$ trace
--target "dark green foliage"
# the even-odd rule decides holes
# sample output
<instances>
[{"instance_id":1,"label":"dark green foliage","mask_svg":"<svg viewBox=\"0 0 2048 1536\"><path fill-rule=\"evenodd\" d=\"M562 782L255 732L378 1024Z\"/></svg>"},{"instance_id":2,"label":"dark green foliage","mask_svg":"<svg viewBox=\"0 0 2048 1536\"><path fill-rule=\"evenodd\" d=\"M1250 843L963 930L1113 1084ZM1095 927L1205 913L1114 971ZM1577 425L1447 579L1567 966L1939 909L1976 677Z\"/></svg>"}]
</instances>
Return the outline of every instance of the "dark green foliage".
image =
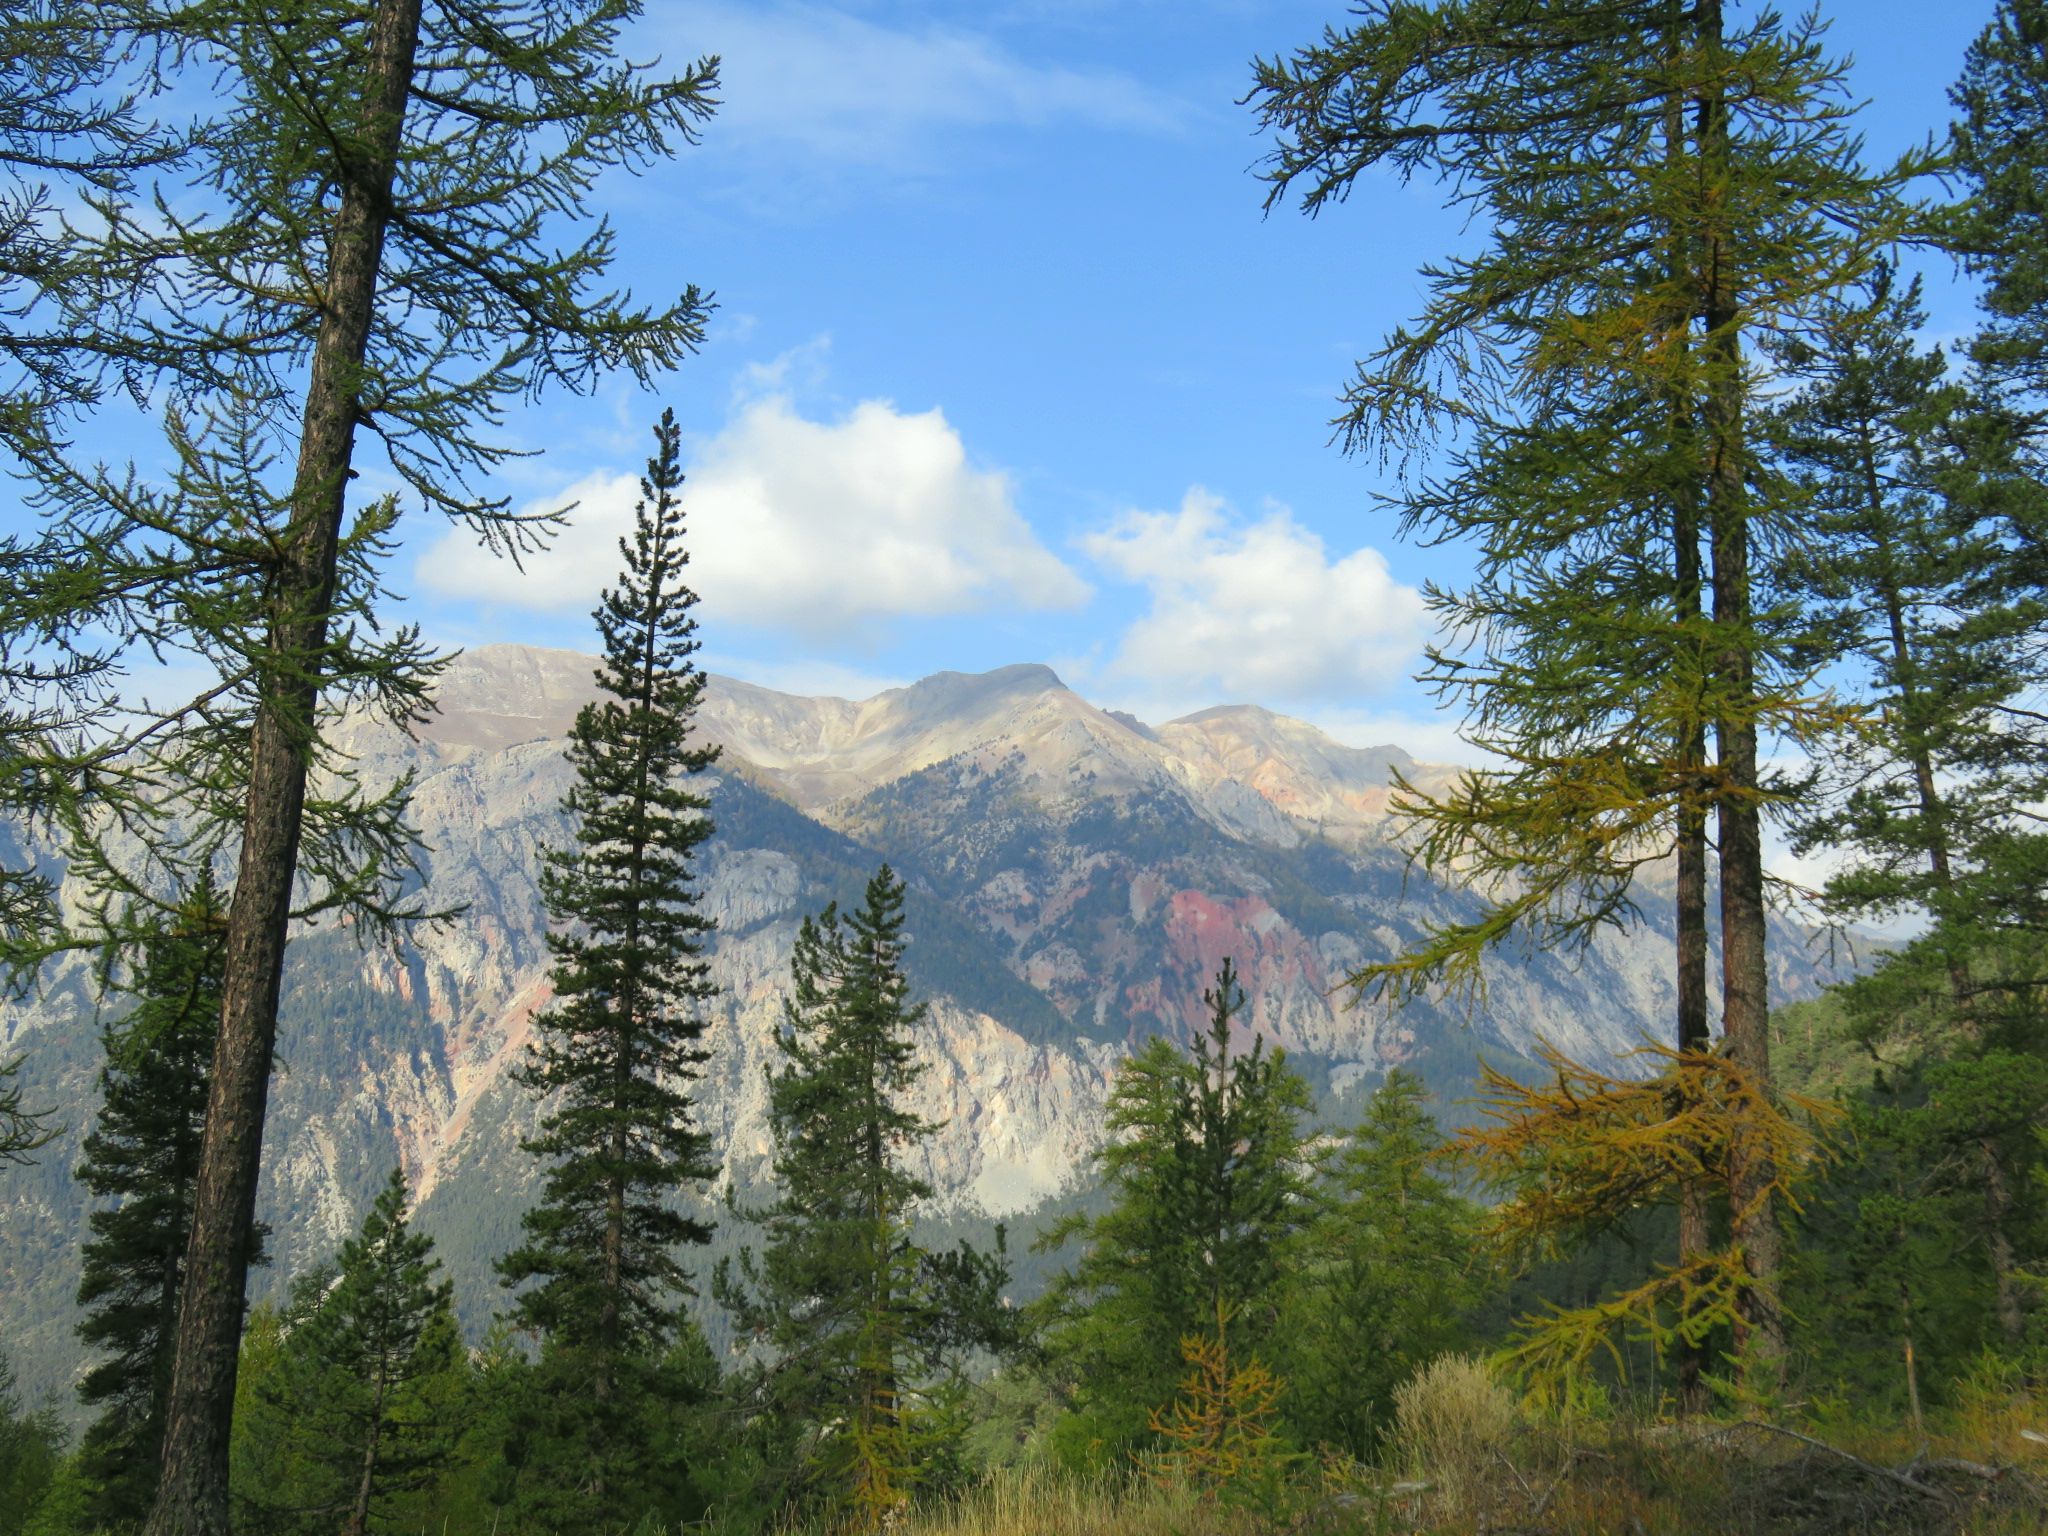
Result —
<instances>
[{"instance_id":1,"label":"dark green foliage","mask_svg":"<svg viewBox=\"0 0 2048 1536\"><path fill-rule=\"evenodd\" d=\"M1945 360L1914 341L1925 319L1914 290L1897 291L1887 270L1854 303L1842 302L1825 338L1788 354L1807 384L1776 413L1779 448L1808 493L1821 535L1790 566L1824 616L1822 661L1856 680L1878 707L1860 732L1824 758L1797 830L1802 845L1837 848L1848 856L1823 893L1828 910L1848 920L1924 915L1923 931L1840 991L1851 1027L1870 1048L1888 1053L1912 1093L1863 1113L1874 1154L1950 1167L1950 1188L1975 1187L1977 1215L1958 1226L1991 1273L2004 1344L2017 1349L2025 1332L2018 1270L2025 1264L2028 1173L2039 1157L2026 1128L2044 1106L2040 994L2048 979L2038 940L2038 903L2027 893L2041 836L2027 807L2048 783L2048 738L2033 704L2046 680L2038 640L2048 613L2041 590L2014 576L2015 525L2038 520L2048 494L2016 453L2014 422L1976 376L1967 388L1947 380ZM1896 1264L1914 1251L1898 1216L1924 1198L1893 1179L1856 1196L1875 1216L1836 1216L1835 1229L1876 1244L1875 1227L1894 1222ZM1907 1337L1915 1283L1880 1265L1896 1312L1887 1333Z\"/></svg>"},{"instance_id":2,"label":"dark green foliage","mask_svg":"<svg viewBox=\"0 0 2048 1536\"><path fill-rule=\"evenodd\" d=\"M1285 1275L1297 1238L1312 1221L1309 1156L1302 1125L1310 1106L1305 1084L1260 1037L1233 1052L1232 1037L1244 997L1228 961L1204 999L1211 1009L1210 1029L1185 1053L1156 1037L1120 1066L1110 1095L1105 1140L1094 1161L1110 1204L1098 1214L1075 1213L1040 1239L1048 1248L1079 1239L1081 1251L1039 1305L1047 1349L1072 1397L1075 1412L1056 1434L1059 1453L1072 1462L1111 1466L1147 1439L1149 1415L1172 1401L1184 1369L1181 1340L1214 1330L1220 1308L1231 1317L1232 1347L1241 1359L1276 1348Z\"/></svg>"},{"instance_id":3,"label":"dark green foliage","mask_svg":"<svg viewBox=\"0 0 2048 1536\"><path fill-rule=\"evenodd\" d=\"M2048 186L2043 179L2043 145L2048 142L2048 5L2041 0L2001 0L1991 21L1969 51L1962 77L1950 95L1961 116L1954 128L1954 150L1969 193L1953 225L1953 237L1971 269L1985 280L1983 302L1989 316L1975 350L1997 373L2032 391L2048 386Z\"/></svg>"},{"instance_id":4,"label":"dark green foliage","mask_svg":"<svg viewBox=\"0 0 2048 1536\"><path fill-rule=\"evenodd\" d=\"M706 1225L676 1209L676 1192L714 1177L718 1168L704 1133L695 1127L688 1087L704 1058L702 1008L713 992L702 951L710 922L695 910L694 854L712 834L707 797L688 782L716 759L717 749L692 744L692 722L705 682L695 665L694 593L686 586L678 427L664 412L621 578L595 613L605 651L597 682L606 697L578 711L568 754L577 778L563 805L576 826L576 847L550 854L541 889L551 919L554 1001L536 1020L538 1038L520 1079L547 1107L528 1151L550 1162L542 1203L524 1217L526 1241L499 1264L506 1284L520 1287L513 1316L542 1340L542 1366L556 1409L581 1422L589 1470L578 1475L588 1501L579 1517L593 1524L622 1520L656 1493L641 1480L642 1445L632 1427L657 1365L677 1336L686 1277L674 1250L709 1237Z\"/></svg>"},{"instance_id":5,"label":"dark green foliage","mask_svg":"<svg viewBox=\"0 0 2048 1536\"><path fill-rule=\"evenodd\" d=\"M924 1073L913 1038L926 1007L912 1003L905 968L905 885L885 864L868 884L860 907L842 918L836 905L803 922L796 942L780 1044L785 1064L769 1080L777 1199L755 1217L766 1231L762 1249L720 1269L718 1298L732 1310L736 1331L763 1353L746 1389L754 1412L791 1448L787 1495L877 1519L927 1480L948 1436L945 1409L971 1355L1010 1348L1013 1329L1001 1294L1008 1275L1000 1244L992 1256L963 1244L949 1252L928 1252L912 1239L911 1217L932 1190L904 1164L938 1127L904 1107L903 1098Z\"/></svg>"},{"instance_id":6,"label":"dark green foliage","mask_svg":"<svg viewBox=\"0 0 2048 1536\"><path fill-rule=\"evenodd\" d=\"M18 1079L23 1062L20 1058L0 1064L0 1163L24 1164L33 1161L31 1155L54 1139L59 1130L50 1123L52 1110L30 1110L24 1103L24 1087Z\"/></svg>"},{"instance_id":7,"label":"dark green foliage","mask_svg":"<svg viewBox=\"0 0 2048 1536\"><path fill-rule=\"evenodd\" d=\"M451 1287L439 1278L430 1238L408 1226L406 1180L395 1169L354 1238L344 1244L334 1265L297 1285L271 1371L254 1373L260 1434L267 1429L268 1475L247 1478L242 1493L255 1523L268 1531L364 1535L410 1527L418 1495L434 1486L455 1445L466 1403L464 1351L453 1313Z\"/></svg>"},{"instance_id":8,"label":"dark green foliage","mask_svg":"<svg viewBox=\"0 0 2048 1536\"><path fill-rule=\"evenodd\" d=\"M1795 554L1787 577L1807 591L1827 640L1820 659L1844 673L1879 707L1858 735L1839 741L1796 827L1800 847L1841 847L1852 859L1827 885L1831 913L1858 922L1923 910L1936 920L1914 963L1939 959L1965 1001L1973 949L1987 946L1999 926L1997 878L1984 854L2026 830L2015 810L2030 799L2048 761L2048 745L2026 701L2047 680L2034 640L2048 614L2041 592L2009 579L2010 526L2048 505L2048 492L2014 457L2011 419L1980 389L1952 382L1940 351L1922 351L1915 338L1926 322L1916 286L1899 289L1886 269L1854 300L1835 304L1833 322L1817 340L1786 349L1785 361L1805 386L1774 414L1777 450L1807 496L1813 535Z\"/></svg>"},{"instance_id":9,"label":"dark green foliage","mask_svg":"<svg viewBox=\"0 0 2048 1536\"><path fill-rule=\"evenodd\" d=\"M1362 1459L1372 1454L1391 1419L1393 1390L1430 1359L1465 1348L1473 1340L1473 1314L1487 1293L1477 1208L1433 1170L1443 1145L1420 1079L1396 1068L1375 1092L1360 1123L1326 1164L1320 1213L1301 1239L1303 1249L1277 1365L1291 1386L1282 1411L1300 1442L1330 1447Z\"/></svg>"},{"instance_id":10,"label":"dark green foliage","mask_svg":"<svg viewBox=\"0 0 2048 1536\"><path fill-rule=\"evenodd\" d=\"M78 1178L103 1205L90 1215L77 1299L87 1314L77 1329L80 1340L103 1358L79 1382L80 1400L101 1410L80 1445L80 1465L94 1522L115 1531L138 1527L154 1494L177 1316L220 1005L223 916L212 888L203 885L175 921L144 947L138 972L128 987L139 1000L132 1012L105 1032L101 1112L84 1146ZM258 1228L251 1263L261 1262L262 1230Z\"/></svg>"},{"instance_id":11,"label":"dark green foliage","mask_svg":"<svg viewBox=\"0 0 2048 1536\"><path fill-rule=\"evenodd\" d=\"M1928 1084L1889 1084L1854 1101L1842 1129L1849 1154L1813 1192L1794 1230L1792 1305L1804 1324L1798 1335L1810 1375L1828 1389L1877 1403L1899 1417L1941 1397L1943 1385L1956 1379L1997 1332L1992 1275L1970 1250L1981 1199L1968 1186L1976 1161L1968 1144L1957 1144L1928 1112Z\"/></svg>"},{"instance_id":12,"label":"dark green foliage","mask_svg":"<svg viewBox=\"0 0 2048 1536\"><path fill-rule=\"evenodd\" d=\"M58 1480L65 1439L55 1412L47 1406L30 1411L21 1401L16 1390L14 1368L4 1354L0 1354L0 1536L22 1536Z\"/></svg>"}]
</instances>

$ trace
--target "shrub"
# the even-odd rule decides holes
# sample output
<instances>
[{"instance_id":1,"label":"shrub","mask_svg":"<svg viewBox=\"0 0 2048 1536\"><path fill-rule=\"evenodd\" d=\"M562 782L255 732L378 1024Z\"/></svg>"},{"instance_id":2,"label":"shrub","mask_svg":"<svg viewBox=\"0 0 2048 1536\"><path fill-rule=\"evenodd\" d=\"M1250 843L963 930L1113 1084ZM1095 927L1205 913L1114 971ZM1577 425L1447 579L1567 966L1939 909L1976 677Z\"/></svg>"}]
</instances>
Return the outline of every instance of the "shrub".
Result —
<instances>
[{"instance_id":1,"label":"shrub","mask_svg":"<svg viewBox=\"0 0 2048 1536\"><path fill-rule=\"evenodd\" d=\"M1462 1505L1479 1485L1496 1452L1506 1453L1515 1425L1515 1407L1510 1393L1493 1377L1483 1360L1476 1357L1447 1355L1436 1358L1395 1391L1396 1438L1400 1450L1415 1472L1435 1482L1447 1504Z\"/></svg>"}]
</instances>

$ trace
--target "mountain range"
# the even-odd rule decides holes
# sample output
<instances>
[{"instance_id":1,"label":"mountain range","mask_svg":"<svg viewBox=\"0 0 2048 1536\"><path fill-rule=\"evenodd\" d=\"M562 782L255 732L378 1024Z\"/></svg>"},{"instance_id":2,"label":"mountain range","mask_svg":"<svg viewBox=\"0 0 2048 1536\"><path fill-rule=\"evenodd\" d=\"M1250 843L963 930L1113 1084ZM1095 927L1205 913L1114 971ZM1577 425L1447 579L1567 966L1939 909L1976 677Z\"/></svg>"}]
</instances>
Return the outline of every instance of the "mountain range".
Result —
<instances>
[{"instance_id":1,"label":"mountain range","mask_svg":"<svg viewBox=\"0 0 2048 1536\"><path fill-rule=\"evenodd\" d=\"M1419 1070L1445 1100L1469 1083L1478 1055L1513 1065L1545 1038L1577 1057L1609 1063L1670 1027L1674 991L1667 905L1651 899L1636 927L1602 932L1583 954L1503 953L1481 1007L1353 1005L1343 979L1363 963L1399 954L1433 923L1474 909L1473 896L1412 866L1387 807L1393 776L1441 786L1453 771L1417 762L1397 746L1349 748L1302 722L1251 705L1214 708L1155 726L1087 702L1041 665L977 674L942 673L862 701L799 697L713 676L698 721L722 754L710 776L716 834L700 864L702 906L717 922L701 1111L736 1189L758 1188L769 1160L765 1078L797 924L829 901L850 902L884 859L910 883L908 970L929 1011L918 1046L929 1064L914 1107L944 1127L920 1157L937 1221L1021 1220L1084 1187L1115 1065L1154 1033L1185 1040L1205 1019L1202 991L1226 956L1236 960L1250 1001L1241 1023L1285 1050L1338 1118L1392 1065ZM544 849L567 843L565 732L594 687L590 657L502 644L460 656L438 686L439 712L409 736L365 717L344 720L336 738L371 779L411 770L426 905L460 915L417 928L398 950L361 948L348 931L320 927L297 936L289 954L260 1207L273 1232L268 1290L333 1250L396 1162L404 1165L473 1322L497 1304L489 1260L510 1246L539 1174L518 1146L534 1110L510 1078L550 992L537 874ZM85 967L71 964L0 1020L0 1056L22 1052L33 1097L67 1106L68 1132L29 1169L0 1170L0 1336L27 1386L64 1393L84 1364L70 1331L87 1195L71 1173L94 1102L100 1015ZM1790 931L1773 953L1779 1000L1812 994L1832 978Z\"/></svg>"}]
</instances>

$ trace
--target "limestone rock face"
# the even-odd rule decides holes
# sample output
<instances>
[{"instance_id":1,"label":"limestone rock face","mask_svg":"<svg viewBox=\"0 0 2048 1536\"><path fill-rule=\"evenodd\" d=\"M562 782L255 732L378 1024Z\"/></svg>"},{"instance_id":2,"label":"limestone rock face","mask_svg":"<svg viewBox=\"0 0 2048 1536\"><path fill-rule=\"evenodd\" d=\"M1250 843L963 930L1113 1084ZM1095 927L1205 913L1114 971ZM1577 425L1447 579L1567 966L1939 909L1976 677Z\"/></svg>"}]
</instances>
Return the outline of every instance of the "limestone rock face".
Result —
<instances>
[{"instance_id":1,"label":"limestone rock face","mask_svg":"<svg viewBox=\"0 0 2048 1536\"><path fill-rule=\"evenodd\" d=\"M1243 1026L1287 1050L1326 1099L1353 1100L1393 1064L1414 1066L1447 1094L1469 1081L1476 1053L1511 1061L1543 1039L1602 1063L1671 1028L1673 984L1669 934L1657 925L1601 935L1584 955L1503 954L1483 1009L1350 1007L1343 979L1363 963L1400 953L1429 923L1472 910L1473 897L1411 872L1386 808L1394 772L1426 786L1444 775L1394 746L1351 749L1300 722L1245 705L1214 709L1154 727L1088 704L1043 666L1014 666L979 675L944 673L864 701L801 698L714 677L699 719L724 754L708 780L717 832L698 870L703 909L717 921L698 1115L740 1189L758 1190L770 1171L766 1088L797 924L832 899L849 904L885 858L909 881L912 982L930 1006L918 1043L928 1066L912 1107L944 1128L918 1158L941 1218L1017 1218L1086 1180L1116 1063L1153 1033L1186 1039L1203 1024L1202 991L1226 956L1236 961L1251 1001ZM262 1194L275 1260L266 1287L332 1251L396 1162L406 1168L473 1320L497 1304L489 1262L511 1246L540 1174L518 1145L535 1112L512 1078L549 994L547 932L536 883L545 848L566 846L564 733L594 687L589 656L495 645L462 656L442 679L438 712L411 738L366 718L344 721L335 736L370 780L412 771L427 904L460 915L418 928L398 952L359 949L349 933L320 928L296 940L288 963ZM0 1052L25 1052L32 1097L76 1106L67 1136L31 1171L0 1174L0 1323L29 1385L65 1387L82 1364L69 1330L86 1196L70 1177L96 1092L98 1009L83 967L54 971L41 995L0 1015ZM1825 981L1796 945L1782 945L1775 982L1788 997Z\"/></svg>"}]
</instances>

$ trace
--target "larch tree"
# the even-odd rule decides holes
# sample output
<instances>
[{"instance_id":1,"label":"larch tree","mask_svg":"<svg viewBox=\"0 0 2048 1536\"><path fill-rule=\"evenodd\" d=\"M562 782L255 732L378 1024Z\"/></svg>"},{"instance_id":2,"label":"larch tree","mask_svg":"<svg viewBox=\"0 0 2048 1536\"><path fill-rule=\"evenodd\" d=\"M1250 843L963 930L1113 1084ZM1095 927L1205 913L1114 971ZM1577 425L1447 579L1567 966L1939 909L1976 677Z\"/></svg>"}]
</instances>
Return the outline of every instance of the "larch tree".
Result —
<instances>
[{"instance_id":1,"label":"larch tree","mask_svg":"<svg viewBox=\"0 0 2048 1536\"><path fill-rule=\"evenodd\" d=\"M652 307L609 286L615 240L589 207L599 176L664 160L713 110L715 60L666 75L621 53L638 0L320 0L283 9L256 0L124 1L98 9L100 47L149 56L152 78L201 102L177 178L141 190L142 215L109 208L109 233L176 277L174 302L144 308L139 335L167 355L211 360L203 378L181 381L164 405L168 469L143 474L52 461L35 469L61 537L89 558L43 571L38 603L62 592L130 649L195 656L219 675L197 698L51 748L38 774L64 801L50 812L95 891L93 942L131 943L183 873L221 853L232 863L218 1032L151 1536L213 1536L228 1529L227 1461L242 1301L286 943L295 915L348 914L363 935L387 934L408 916L403 786L362 786L322 742L328 716L354 703L406 726L424 710L434 662L410 629L380 633L381 563L404 498L465 523L502 549L536 533L481 487L516 450L502 429L508 406L621 373L646 382L698 345L709 303L694 286ZM366 436L402 491L378 500L354 494L358 444ZM123 867L102 833L124 815L164 830L143 840L145 868Z\"/></svg>"},{"instance_id":2,"label":"larch tree","mask_svg":"<svg viewBox=\"0 0 2048 1536\"><path fill-rule=\"evenodd\" d=\"M175 168L191 146L182 136L151 120L135 86L145 61L113 45L107 8L77 0L21 0L0 14L0 462L28 488L23 502L34 507L34 482L63 450L69 428L113 394L138 392L164 376L206 376L211 359L159 346L138 314L163 296L162 272L125 244L101 238L95 220L115 218L133 200L139 179ZM0 808L23 830L48 831L53 804L88 786L55 783L44 759L86 731L107 728L113 698L107 676L117 646L94 628L103 617L88 583L77 578L92 552L73 528L24 518L22 530L0 539ZM0 944L31 942L57 922L48 884L34 867L0 868Z\"/></svg>"},{"instance_id":3,"label":"larch tree","mask_svg":"<svg viewBox=\"0 0 2048 1536\"><path fill-rule=\"evenodd\" d=\"M22 1060L18 1058L0 1065L0 1163L26 1164L32 1162L34 1153L55 1139L60 1131L50 1123L55 1108L30 1109L25 1097L26 1091L19 1079Z\"/></svg>"},{"instance_id":4,"label":"larch tree","mask_svg":"<svg viewBox=\"0 0 2048 1536\"><path fill-rule=\"evenodd\" d=\"M1437 461L1392 494L1406 532L1473 543L1478 569L1467 587L1430 594L1452 640L1432 653L1431 675L1506 768L1471 772L1448 795L1403 797L1432 866L1462 869L1488 897L1481 917L1437 931L1418 951L1353 978L1396 995L1478 978L1481 955L1510 932L1567 947L1634 915L1637 874L1674 853L1679 859L1679 1047L1696 1054L1705 1043L1705 827L1713 822L1720 903L1722 1049L1768 1092L1768 971L1762 817L1774 794L1760 763L1766 738L1808 741L1848 721L1811 683L1805 616L1780 601L1768 557L1795 524L1798 502L1771 482L1753 419L1757 338L1811 330L1824 300L1865 276L1909 221L1895 190L1922 160L1873 176L1860 166L1838 71L1821 50L1817 22L1764 12L1731 29L1717 0L1607 0L1563 10L1512 0L1446 0L1435 4L1375 3L1317 44L1258 65L1253 101L1278 142L1269 164L1270 207L1297 191L1311 213L1341 200L1369 167L1439 180L1485 235L1478 249L1430 266L1427 309L1361 365L1338 422L1350 449ZM1784 1360L1773 1136L1732 1137L1734 1244L1747 1266L1741 1334L1751 1378L1770 1391ZM1687 1241L1702 1241L1696 1202Z\"/></svg>"},{"instance_id":5,"label":"larch tree","mask_svg":"<svg viewBox=\"0 0 2048 1536\"><path fill-rule=\"evenodd\" d=\"M905 1096L925 1073L914 1038L926 1005L912 1002L904 964L907 887L886 864L868 881L860 907L841 916L836 904L803 922L793 950L791 991L778 1037L783 1064L769 1073L776 1199L755 1217L765 1230L762 1248L720 1271L718 1292L741 1334L764 1349L755 1390L760 1409L807 1443L795 1472L798 1494L877 1529L915 1492L923 1468L921 1411L933 1388L959 1380L973 1351L999 1352L1009 1340L1000 1293L1007 1269L1000 1258L967 1248L936 1255L915 1243L911 1218L932 1189L905 1162L940 1127L905 1106Z\"/></svg>"},{"instance_id":6,"label":"larch tree","mask_svg":"<svg viewBox=\"0 0 2048 1536\"><path fill-rule=\"evenodd\" d=\"M542 1340L541 1368L582 1456L581 1521L615 1521L640 1509L648 1491L633 1484L642 1449L631 1426L661 1358L679 1335L687 1279L676 1249L708 1240L709 1227L676 1204L717 1176L718 1160L693 1114L690 1086L704 1058L705 1008L716 994L703 953L712 921L699 911L694 857L713 832L707 795L695 780L719 755L693 735L705 678L695 665L695 594L687 585L678 426L664 411L618 583L606 591L595 615L603 645L599 700L580 709L570 734L569 759L577 777L563 804L575 828L575 845L549 853L541 884L551 927L553 1001L535 1020L536 1041L519 1078L543 1104L540 1126L524 1148L548 1163L542 1202L523 1216L525 1243L498 1264L506 1285L519 1287L513 1316Z\"/></svg>"}]
</instances>

